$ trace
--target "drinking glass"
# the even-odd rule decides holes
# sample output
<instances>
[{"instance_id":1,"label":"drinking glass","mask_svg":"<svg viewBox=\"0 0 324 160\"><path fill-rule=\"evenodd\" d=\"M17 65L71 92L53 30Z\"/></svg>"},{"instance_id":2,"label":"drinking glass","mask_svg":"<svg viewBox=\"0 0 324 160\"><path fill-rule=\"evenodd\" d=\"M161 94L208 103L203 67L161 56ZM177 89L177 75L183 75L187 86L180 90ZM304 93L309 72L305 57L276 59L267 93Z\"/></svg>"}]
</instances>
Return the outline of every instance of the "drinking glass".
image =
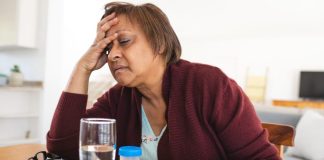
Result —
<instances>
[{"instance_id":1,"label":"drinking glass","mask_svg":"<svg viewBox=\"0 0 324 160\"><path fill-rule=\"evenodd\" d=\"M114 119L96 118L82 118L80 124L80 131L79 146L80 153L79 151L80 160L114 160L115 158L116 131L116 120Z\"/></svg>"}]
</instances>

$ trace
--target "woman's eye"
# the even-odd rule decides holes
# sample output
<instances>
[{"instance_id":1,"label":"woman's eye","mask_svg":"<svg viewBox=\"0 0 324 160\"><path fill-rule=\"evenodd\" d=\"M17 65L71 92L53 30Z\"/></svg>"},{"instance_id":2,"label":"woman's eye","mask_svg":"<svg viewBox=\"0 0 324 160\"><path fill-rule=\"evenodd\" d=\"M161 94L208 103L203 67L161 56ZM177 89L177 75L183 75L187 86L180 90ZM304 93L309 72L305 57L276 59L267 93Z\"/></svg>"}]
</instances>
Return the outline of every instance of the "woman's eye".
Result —
<instances>
[{"instance_id":1,"label":"woman's eye","mask_svg":"<svg viewBox=\"0 0 324 160\"><path fill-rule=\"evenodd\" d=\"M118 42L122 45L125 45L131 40L127 39L123 39Z\"/></svg>"}]
</instances>

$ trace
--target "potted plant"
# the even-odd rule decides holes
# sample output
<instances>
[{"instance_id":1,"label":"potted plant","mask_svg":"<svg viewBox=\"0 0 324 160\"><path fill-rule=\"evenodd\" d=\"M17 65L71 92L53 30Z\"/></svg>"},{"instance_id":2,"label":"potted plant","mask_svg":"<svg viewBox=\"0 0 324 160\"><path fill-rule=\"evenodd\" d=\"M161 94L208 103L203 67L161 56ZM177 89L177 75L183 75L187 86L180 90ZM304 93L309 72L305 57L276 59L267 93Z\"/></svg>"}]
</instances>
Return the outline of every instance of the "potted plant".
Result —
<instances>
[{"instance_id":1,"label":"potted plant","mask_svg":"<svg viewBox=\"0 0 324 160\"><path fill-rule=\"evenodd\" d=\"M14 86L22 86L24 81L24 77L20 70L19 66L17 65L13 65L15 66L11 69L11 73L9 79L9 85Z\"/></svg>"}]
</instances>

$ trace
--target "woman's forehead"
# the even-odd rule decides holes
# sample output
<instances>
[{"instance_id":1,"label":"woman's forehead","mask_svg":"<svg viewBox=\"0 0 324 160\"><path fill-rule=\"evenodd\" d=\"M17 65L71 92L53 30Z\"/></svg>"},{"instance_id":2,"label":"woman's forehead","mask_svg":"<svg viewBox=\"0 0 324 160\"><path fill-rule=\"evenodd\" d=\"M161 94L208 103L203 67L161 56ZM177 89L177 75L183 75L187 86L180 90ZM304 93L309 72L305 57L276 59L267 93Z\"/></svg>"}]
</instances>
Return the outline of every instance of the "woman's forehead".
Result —
<instances>
[{"instance_id":1,"label":"woman's forehead","mask_svg":"<svg viewBox=\"0 0 324 160\"><path fill-rule=\"evenodd\" d=\"M138 29L137 24L133 24L136 22L132 22L124 15L117 15L117 17L119 21L116 25L114 25L108 30L107 35L108 36L115 34L113 33L130 32L138 32Z\"/></svg>"}]
</instances>

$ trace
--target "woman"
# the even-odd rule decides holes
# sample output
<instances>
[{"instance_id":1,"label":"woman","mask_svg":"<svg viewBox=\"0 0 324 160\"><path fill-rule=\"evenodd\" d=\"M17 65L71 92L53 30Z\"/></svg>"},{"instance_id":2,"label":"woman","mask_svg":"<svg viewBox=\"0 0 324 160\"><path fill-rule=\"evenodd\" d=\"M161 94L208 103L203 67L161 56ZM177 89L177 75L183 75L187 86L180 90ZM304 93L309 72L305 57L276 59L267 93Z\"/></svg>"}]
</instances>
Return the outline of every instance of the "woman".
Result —
<instances>
[{"instance_id":1,"label":"woman","mask_svg":"<svg viewBox=\"0 0 324 160\"><path fill-rule=\"evenodd\" d=\"M80 117L95 117L114 118L117 122L117 147L128 145L140 145L144 153L141 159L158 159L167 160L176 159L201 160L216 159L224 160L229 159L280 159L275 148L268 142L266 132L262 128L251 103L236 83L225 75L221 70L215 67L201 64L193 63L180 59L181 51L181 46L165 14L157 7L152 4L145 4L137 6L127 3L112 2L105 6L106 11L97 27L97 36L95 42L77 63L65 90L62 94L55 112L50 130L47 136L47 146L49 151L70 159L78 159L78 142ZM87 92L90 74L101 67L107 62L111 72L118 83L98 99L93 108L86 110Z\"/></svg>"}]
</instances>

